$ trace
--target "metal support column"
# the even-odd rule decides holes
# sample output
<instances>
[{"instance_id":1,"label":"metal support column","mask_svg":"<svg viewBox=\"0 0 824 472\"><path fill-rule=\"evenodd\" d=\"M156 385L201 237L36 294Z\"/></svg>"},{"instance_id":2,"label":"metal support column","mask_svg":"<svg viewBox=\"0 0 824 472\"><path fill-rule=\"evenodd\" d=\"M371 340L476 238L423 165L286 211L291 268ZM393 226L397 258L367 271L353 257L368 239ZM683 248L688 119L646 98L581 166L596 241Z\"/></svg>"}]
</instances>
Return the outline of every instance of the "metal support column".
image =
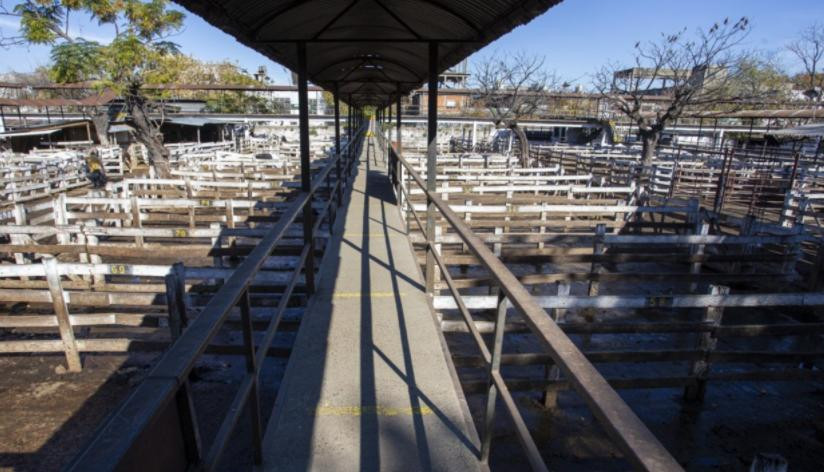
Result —
<instances>
[{"instance_id":1,"label":"metal support column","mask_svg":"<svg viewBox=\"0 0 824 472\"><path fill-rule=\"evenodd\" d=\"M352 158L352 152L353 152L351 144L353 137L353 117L352 98L351 94L348 95L347 116L347 143L350 143L347 147L348 158Z\"/></svg>"},{"instance_id":2,"label":"metal support column","mask_svg":"<svg viewBox=\"0 0 824 472\"><path fill-rule=\"evenodd\" d=\"M386 117L385 135L386 139L386 147L385 152L389 155L389 148L391 148L391 134L392 112L392 108L391 103L386 107L387 112Z\"/></svg>"},{"instance_id":3,"label":"metal support column","mask_svg":"<svg viewBox=\"0 0 824 472\"><path fill-rule=\"evenodd\" d=\"M401 127L402 123L401 118L401 100L400 85L398 85L398 93L396 99L396 111L397 109L396 118L396 150L398 155L401 155L402 151L402 144Z\"/></svg>"},{"instance_id":4,"label":"metal support column","mask_svg":"<svg viewBox=\"0 0 824 472\"><path fill-rule=\"evenodd\" d=\"M342 165L340 153L341 148L340 141L340 109L339 88L337 83L335 83L333 93L335 124L335 156L337 156L336 167L337 193L337 204L342 205L342 193L343 189L342 180Z\"/></svg>"},{"instance_id":5,"label":"metal support column","mask_svg":"<svg viewBox=\"0 0 824 472\"><path fill-rule=\"evenodd\" d=\"M427 139L428 143L427 156L427 191L434 194L436 188L437 131L437 104L438 70L438 42L429 42L428 91L428 126ZM425 273L426 294L434 295L436 263L433 255L435 235L435 206L430 197L427 195L427 212L426 235L427 247Z\"/></svg>"},{"instance_id":6,"label":"metal support column","mask_svg":"<svg viewBox=\"0 0 824 472\"><path fill-rule=\"evenodd\" d=\"M301 177L301 191L305 193L309 192L311 188L310 161L309 130L308 95L306 46L305 42L298 42L297 46L298 58L298 88L299 110L299 126ZM313 216L312 202L310 198L303 208L303 232L304 246L308 245L309 249L304 266L307 293L311 295L314 291L314 255Z\"/></svg>"}]
</instances>

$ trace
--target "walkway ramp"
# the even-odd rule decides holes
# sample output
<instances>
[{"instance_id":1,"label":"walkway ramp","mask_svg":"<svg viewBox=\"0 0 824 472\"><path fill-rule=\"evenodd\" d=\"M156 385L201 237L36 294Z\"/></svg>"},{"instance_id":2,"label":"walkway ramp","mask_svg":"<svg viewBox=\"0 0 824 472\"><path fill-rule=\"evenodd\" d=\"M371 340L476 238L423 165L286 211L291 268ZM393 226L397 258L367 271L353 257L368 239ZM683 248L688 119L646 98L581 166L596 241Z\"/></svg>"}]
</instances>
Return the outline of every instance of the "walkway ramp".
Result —
<instances>
[{"instance_id":1,"label":"walkway ramp","mask_svg":"<svg viewBox=\"0 0 824 472\"><path fill-rule=\"evenodd\" d=\"M326 253L331 256L320 265L321 280L312 304L306 311L264 441L264 469L290 471L321 470L479 470L478 459L479 442L461 392L454 381L442 348L439 330L428 305L423 284L386 175L385 163L374 155L374 143L364 147L350 198Z\"/></svg>"}]
</instances>

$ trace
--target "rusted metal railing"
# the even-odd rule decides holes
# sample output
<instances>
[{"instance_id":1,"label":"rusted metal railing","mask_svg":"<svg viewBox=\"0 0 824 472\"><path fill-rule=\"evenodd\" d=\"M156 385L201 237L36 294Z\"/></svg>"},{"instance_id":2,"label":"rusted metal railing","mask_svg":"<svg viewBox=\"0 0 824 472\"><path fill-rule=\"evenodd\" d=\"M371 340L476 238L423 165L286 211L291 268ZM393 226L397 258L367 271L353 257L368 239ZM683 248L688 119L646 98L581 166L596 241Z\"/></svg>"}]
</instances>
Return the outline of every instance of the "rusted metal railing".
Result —
<instances>
[{"instance_id":1,"label":"rusted metal railing","mask_svg":"<svg viewBox=\"0 0 824 472\"><path fill-rule=\"evenodd\" d=\"M430 236L426 245L427 264L435 264L455 301L458 309L488 368L488 385L486 409L483 421L481 460L486 462L489 456L496 403L499 395L515 427L518 438L534 470L548 470L520 412L501 372L502 344L508 309L514 308L545 347L555 364L586 402L596 418L628 460L640 470L655 471L674 471L683 469L543 308L504 264L466 225L435 192L427 190L427 184L409 163L390 148L390 171L396 174L391 176L399 202L410 201L406 183L409 179L424 192L429 208L435 209L458 236L500 289L494 326L494 335L491 349L483 339L449 272L444 260ZM411 215L423 234L434 235L433 214L428 215L429 224L425 225L410 205ZM434 272L434 267L428 267L426 273Z\"/></svg>"},{"instance_id":2,"label":"rusted metal railing","mask_svg":"<svg viewBox=\"0 0 824 472\"><path fill-rule=\"evenodd\" d=\"M314 245L313 240L323 222L328 220L331 226L333 205L341 206L339 187L350 181L352 163L356 161L363 134L363 126L351 141L315 175L307 192L302 192L220 288L200 314L185 327L148 376L105 422L88 445L74 460L68 469L73 471L116 470L186 470L194 467L200 470L214 470L246 406L251 412L254 459L256 464L262 463L262 421L258 391L261 368L285 311ZM246 372L212 442L206 450L202 449L200 434L188 379L197 359L203 354L236 306L240 310L246 363ZM311 206L314 196L322 189L328 192L329 198L309 228L297 263L259 342L255 343L248 290L266 259L284 238L289 227ZM182 305L171 300L169 306L171 318L185 318L185 314L171 312ZM340 163L346 170L346 175L330 184L333 171L340 177ZM314 274L307 270L305 276L307 287Z\"/></svg>"}]
</instances>

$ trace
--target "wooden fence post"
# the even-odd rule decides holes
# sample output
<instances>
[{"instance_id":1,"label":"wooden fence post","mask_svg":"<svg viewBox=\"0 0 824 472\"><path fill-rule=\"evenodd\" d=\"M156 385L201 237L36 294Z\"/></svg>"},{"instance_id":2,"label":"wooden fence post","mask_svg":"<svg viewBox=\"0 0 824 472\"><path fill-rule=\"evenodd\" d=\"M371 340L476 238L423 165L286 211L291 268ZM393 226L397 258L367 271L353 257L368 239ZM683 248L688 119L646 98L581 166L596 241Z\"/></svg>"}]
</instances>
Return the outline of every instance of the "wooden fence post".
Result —
<instances>
[{"instance_id":1,"label":"wooden fence post","mask_svg":"<svg viewBox=\"0 0 824 472\"><path fill-rule=\"evenodd\" d=\"M695 257L700 258L704 255L705 248L705 244L697 244L690 247L690 254ZM692 262L690 272L693 276L701 273L702 261L699 260ZM697 234L703 236L709 235L709 223L701 223L700 228ZM698 282L691 282L689 291L692 293L698 288Z\"/></svg>"},{"instance_id":2,"label":"wooden fence post","mask_svg":"<svg viewBox=\"0 0 824 472\"><path fill-rule=\"evenodd\" d=\"M541 224L539 228L539 234L545 234L546 230L546 226L547 216L546 207L547 205L544 201L541 205L542 210L540 216ZM543 240L537 244L538 249L545 249L545 244Z\"/></svg>"},{"instance_id":3,"label":"wooden fence post","mask_svg":"<svg viewBox=\"0 0 824 472\"><path fill-rule=\"evenodd\" d=\"M61 193L53 202L54 208L54 222L56 226L67 225L68 221L66 211L66 197L65 193ZM64 231L59 231L57 234L57 239L59 244L69 244L69 237Z\"/></svg>"},{"instance_id":4,"label":"wooden fence post","mask_svg":"<svg viewBox=\"0 0 824 472\"><path fill-rule=\"evenodd\" d=\"M64 293L61 284L57 260L54 258L44 258L42 262L43 263L55 314L58 322L59 331L63 345L64 351L69 372L80 372L82 369L82 365L79 352L75 338Z\"/></svg>"},{"instance_id":5,"label":"wooden fence post","mask_svg":"<svg viewBox=\"0 0 824 472\"><path fill-rule=\"evenodd\" d=\"M13 208L15 223L17 225L27 225L27 213L24 205L20 203L16 203ZM20 245L30 244L31 242L29 237L25 235L11 234L10 237L10 243ZM29 259L22 253L14 253L15 264L25 264L29 262ZM21 277L21 280L29 280L29 277Z\"/></svg>"},{"instance_id":6,"label":"wooden fence post","mask_svg":"<svg viewBox=\"0 0 824 472\"><path fill-rule=\"evenodd\" d=\"M130 208L132 217L131 228L142 228L141 216L140 211L138 199L136 196L132 196L130 200ZM138 247L143 247L144 243L144 239L142 235L135 235L135 242Z\"/></svg>"},{"instance_id":7,"label":"wooden fence post","mask_svg":"<svg viewBox=\"0 0 824 472\"><path fill-rule=\"evenodd\" d=\"M784 245L784 255L785 259L782 265L782 273L788 276L790 276L795 269L798 261L801 255L801 241L797 238L792 238L792 242ZM803 233L803 225L797 225L793 227L792 232L794 235L801 236Z\"/></svg>"},{"instance_id":8,"label":"wooden fence post","mask_svg":"<svg viewBox=\"0 0 824 472\"><path fill-rule=\"evenodd\" d=\"M557 365L553 363L546 366L546 378L548 382L547 387L544 392L542 401L545 408L551 410L557 408L557 402L558 390L550 383L560 379L560 371ZM557 283L557 297L567 297L570 293L570 284L565 281ZM562 321L566 311L565 309L552 309L550 315L555 322Z\"/></svg>"},{"instance_id":9,"label":"wooden fence post","mask_svg":"<svg viewBox=\"0 0 824 472\"><path fill-rule=\"evenodd\" d=\"M468 207L466 212L464 214L464 220L465 224L469 227L471 226L472 215L471 208L473 204L472 200L465 201L465 205ZM464 242L462 245L462 253L468 253L469 251L468 247Z\"/></svg>"},{"instance_id":10,"label":"wooden fence post","mask_svg":"<svg viewBox=\"0 0 824 472\"><path fill-rule=\"evenodd\" d=\"M685 387L684 394L685 401L699 401L703 400L706 390L707 376L709 372L711 363L711 356L717 344L717 339L714 331L699 334L697 349L703 351L702 358L692 363L688 374L693 377L693 383ZM708 306L704 311L702 322L711 324L713 328L720 326L722 321L723 311L723 307ZM710 295L728 295L730 290L725 286L710 285L709 292Z\"/></svg>"},{"instance_id":11,"label":"wooden fence post","mask_svg":"<svg viewBox=\"0 0 824 472\"><path fill-rule=\"evenodd\" d=\"M593 259L591 264L589 285L588 288L588 296L594 297L599 294L600 283L597 276L601 273L601 264L598 259L605 254L605 249L604 239L606 232L606 226L603 224L597 224L593 245ZM595 309L585 309L582 314L588 324L595 322ZM586 334L582 336L582 342L584 346L589 346L591 338L591 334Z\"/></svg>"},{"instance_id":12,"label":"wooden fence post","mask_svg":"<svg viewBox=\"0 0 824 472\"><path fill-rule=\"evenodd\" d=\"M808 291L817 291L820 286L820 273L823 266L824 268L824 244L820 243L819 242L816 253L816 258L810 273L808 280Z\"/></svg>"}]
</instances>

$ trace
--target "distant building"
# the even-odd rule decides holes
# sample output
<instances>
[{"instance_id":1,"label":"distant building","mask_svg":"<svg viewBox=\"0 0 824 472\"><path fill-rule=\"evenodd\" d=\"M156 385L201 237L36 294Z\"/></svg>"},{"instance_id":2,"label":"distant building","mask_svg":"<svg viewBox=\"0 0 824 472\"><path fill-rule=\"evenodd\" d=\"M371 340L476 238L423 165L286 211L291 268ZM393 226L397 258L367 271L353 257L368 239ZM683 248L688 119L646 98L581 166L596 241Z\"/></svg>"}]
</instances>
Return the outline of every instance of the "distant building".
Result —
<instances>
[{"instance_id":1,"label":"distant building","mask_svg":"<svg viewBox=\"0 0 824 472\"><path fill-rule=\"evenodd\" d=\"M468 107L470 96L465 92L469 87L468 59L465 59L453 67L448 69L441 74L438 79L438 114L460 114ZM421 114L426 113L428 104L426 91L416 91L410 98L409 104L406 108L405 112L409 114ZM454 93L449 92L454 89Z\"/></svg>"},{"instance_id":2,"label":"distant building","mask_svg":"<svg viewBox=\"0 0 824 472\"><path fill-rule=\"evenodd\" d=\"M664 95L670 92L679 82L688 81L700 88L707 86L711 80L716 80L726 73L724 69L701 67L690 70L684 69L657 69L637 67L617 71L613 74L612 87L612 92L625 93L634 92L641 88L646 95ZM638 83L644 84L640 88Z\"/></svg>"}]
</instances>

